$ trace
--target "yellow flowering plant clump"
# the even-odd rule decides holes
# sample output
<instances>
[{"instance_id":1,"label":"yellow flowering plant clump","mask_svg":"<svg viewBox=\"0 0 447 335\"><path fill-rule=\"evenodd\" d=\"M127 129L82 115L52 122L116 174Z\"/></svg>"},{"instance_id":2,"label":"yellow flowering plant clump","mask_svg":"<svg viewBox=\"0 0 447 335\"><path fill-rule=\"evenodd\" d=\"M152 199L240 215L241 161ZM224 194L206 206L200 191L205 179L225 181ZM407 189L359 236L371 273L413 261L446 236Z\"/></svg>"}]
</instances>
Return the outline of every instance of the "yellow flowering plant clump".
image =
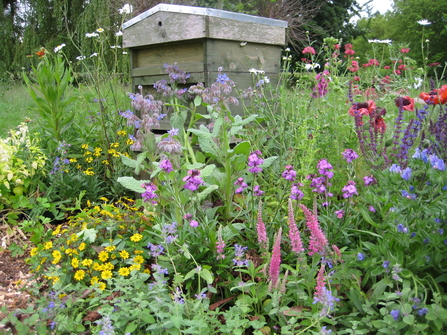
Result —
<instances>
[{"instance_id":1,"label":"yellow flowering plant clump","mask_svg":"<svg viewBox=\"0 0 447 335\"><path fill-rule=\"evenodd\" d=\"M46 156L40 148L37 139L31 139L29 132L28 127L24 122L15 130L11 130L8 138L0 141L0 209L14 207L12 204L18 196L29 196L38 187L39 177L44 172L43 168L46 161Z\"/></svg>"},{"instance_id":2,"label":"yellow flowering plant clump","mask_svg":"<svg viewBox=\"0 0 447 335\"><path fill-rule=\"evenodd\" d=\"M150 259L146 248L148 240L147 228L151 227L153 217L144 214L141 210L141 205L136 201L127 198L111 203L106 197L100 197L100 202L94 203L87 201L87 205L76 215L70 218L67 225L60 225L55 228L49 241L43 241L30 251L30 257L27 261L32 267L34 273L47 279L55 290L59 290L63 287L70 289L70 284L78 288L106 289L113 278L121 277L125 278L130 276L134 273L150 273Z\"/></svg>"}]
</instances>

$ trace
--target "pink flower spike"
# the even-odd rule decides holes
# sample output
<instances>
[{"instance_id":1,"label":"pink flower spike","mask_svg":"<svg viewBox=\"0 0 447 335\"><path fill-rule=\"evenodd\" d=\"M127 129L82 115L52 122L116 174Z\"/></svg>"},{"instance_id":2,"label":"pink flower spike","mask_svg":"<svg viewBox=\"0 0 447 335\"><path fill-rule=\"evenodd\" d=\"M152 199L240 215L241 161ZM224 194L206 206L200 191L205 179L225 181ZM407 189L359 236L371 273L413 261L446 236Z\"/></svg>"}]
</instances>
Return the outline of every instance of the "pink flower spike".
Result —
<instances>
[{"instance_id":1,"label":"pink flower spike","mask_svg":"<svg viewBox=\"0 0 447 335\"><path fill-rule=\"evenodd\" d=\"M257 227L257 229L258 241L262 248L267 249L268 249L268 240L265 225L262 219L262 203L260 200L258 207Z\"/></svg>"},{"instance_id":2,"label":"pink flower spike","mask_svg":"<svg viewBox=\"0 0 447 335\"><path fill-rule=\"evenodd\" d=\"M288 215L289 233L289 237L291 241L292 247L292 251L298 254L304 250L302 242L300 233L298 229L295 221L293 207L292 203L292 199L288 198Z\"/></svg>"},{"instance_id":3,"label":"pink flower spike","mask_svg":"<svg viewBox=\"0 0 447 335\"><path fill-rule=\"evenodd\" d=\"M325 278L324 273L325 265L323 264L322 263L318 272L317 279L317 284L315 288L314 296L314 300L316 297L316 299L321 300L323 296L323 289L325 285Z\"/></svg>"},{"instance_id":4,"label":"pink flower spike","mask_svg":"<svg viewBox=\"0 0 447 335\"><path fill-rule=\"evenodd\" d=\"M300 204L300 207L303 211L305 215L307 222L307 226L311 233L309 245L309 257L317 253L321 255L325 255L325 249L328 245L328 241L321 228L317 219L311 211L304 205Z\"/></svg>"},{"instance_id":5,"label":"pink flower spike","mask_svg":"<svg viewBox=\"0 0 447 335\"><path fill-rule=\"evenodd\" d=\"M280 271L281 257L281 251L280 247L282 235L282 228L280 228L276 236L272 252L272 255L269 268L269 278L270 282L271 282L269 287L276 287L278 280Z\"/></svg>"}]
</instances>

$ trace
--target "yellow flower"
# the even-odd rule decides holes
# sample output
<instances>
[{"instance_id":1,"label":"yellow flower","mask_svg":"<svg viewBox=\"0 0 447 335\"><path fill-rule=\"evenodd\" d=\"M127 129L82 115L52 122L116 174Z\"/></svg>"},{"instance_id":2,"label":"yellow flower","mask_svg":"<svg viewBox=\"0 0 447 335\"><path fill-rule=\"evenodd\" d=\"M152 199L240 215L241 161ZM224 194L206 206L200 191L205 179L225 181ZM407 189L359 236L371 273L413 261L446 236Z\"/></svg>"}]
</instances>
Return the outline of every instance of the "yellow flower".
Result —
<instances>
[{"instance_id":1,"label":"yellow flower","mask_svg":"<svg viewBox=\"0 0 447 335\"><path fill-rule=\"evenodd\" d=\"M42 257L40 264L46 263L44 262L48 259L45 257L43 259Z\"/></svg>"},{"instance_id":2,"label":"yellow flower","mask_svg":"<svg viewBox=\"0 0 447 335\"><path fill-rule=\"evenodd\" d=\"M131 273L130 272L129 268L125 267L124 268L120 268L118 272L121 276L127 276Z\"/></svg>"},{"instance_id":3,"label":"yellow flower","mask_svg":"<svg viewBox=\"0 0 447 335\"><path fill-rule=\"evenodd\" d=\"M135 234L134 235L130 237L130 240L134 242L138 242L143 239L141 238L144 237L140 234L137 233Z\"/></svg>"},{"instance_id":4,"label":"yellow flower","mask_svg":"<svg viewBox=\"0 0 447 335\"><path fill-rule=\"evenodd\" d=\"M60 260L62 256L59 250L54 250L52 253L53 258L54 258L52 262L52 264L57 264Z\"/></svg>"},{"instance_id":5,"label":"yellow flower","mask_svg":"<svg viewBox=\"0 0 447 335\"><path fill-rule=\"evenodd\" d=\"M144 259L141 255L137 255L137 257L136 255L133 261L135 263L140 264L144 263Z\"/></svg>"},{"instance_id":6,"label":"yellow flower","mask_svg":"<svg viewBox=\"0 0 447 335\"><path fill-rule=\"evenodd\" d=\"M87 157L85 160L85 162L90 163L93 161L93 157Z\"/></svg>"},{"instance_id":7,"label":"yellow flower","mask_svg":"<svg viewBox=\"0 0 447 335\"><path fill-rule=\"evenodd\" d=\"M33 258L33 256L37 255L38 251L38 248L37 247L33 248L30 252L30 254Z\"/></svg>"},{"instance_id":8,"label":"yellow flower","mask_svg":"<svg viewBox=\"0 0 447 335\"><path fill-rule=\"evenodd\" d=\"M129 267L130 271L139 271L141 269L141 265L139 264L133 264Z\"/></svg>"},{"instance_id":9,"label":"yellow flower","mask_svg":"<svg viewBox=\"0 0 447 335\"><path fill-rule=\"evenodd\" d=\"M57 283L58 281L59 283L60 278L58 276L54 276L51 278L53 282L53 285Z\"/></svg>"},{"instance_id":10,"label":"yellow flower","mask_svg":"<svg viewBox=\"0 0 447 335\"><path fill-rule=\"evenodd\" d=\"M79 266L79 260L77 258L73 258L71 262L72 267L74 268L78 268Z\"/></svg>"},{"instance_id":11,"label":"yellow flower","mask_svg":"<svg viewBox=\"0 0 447 335\"><path fill-rule=\"evenodd\" d=\"M89 145L87 144L82 144L81 147L82 149L87 150L89 147Z\"/></svg>"},{"instance_id":12,"label":"yellow flower","mask_svg":"<svg viewBox=\"0 0 447 335\"><path fill-rule=\"evenodd\" d=\"M110 259L115 259L116 258L116 254L112 254L110 257L112 258Z\"/></svg>"},{"instance_id":13,"label":"yellow flower","mask_svg":"<svg viewBox=\"0 0 447 335\"><path fill-rule=\"evenodd\" d=\"M98 288L103 291L104 289L105 291L106 285L104 282L100 282Z\"/></svg>"},{"instance_id":14,"label":"yellow flower","mask_svg":"<svg viewBox=\"0 0 447 335\"><path fill-rule=\"evenodd\" d=\"M109 270L104 270L106 271L102 271L101 276L102 279L106 280L112 277L112 272Z\"/></svg>"},{"instance_id":15,"label":"yellow flower","mask_svg":"<svg viewBox=\"0 0 447 335\"><path fill-rule=\"evenodd\" d=\"M127 134L128 133L124 130L121 130L117 132L117 135L122 136L126 136Z\"/></svg>"},{"instance_id":16,"label":"yellow flower","mask_svg":"<svg viewBox=\"0 0 447 335\"><path fill-rule=\"evenodd\" d=\"M51 249L53 246L51 241L47 242L44 244L44 249L47 250Z\"/></svg>"},{"instance_id":17,"label":"yellow flower","mask_svg":"<svg viewBox=\"0 0 447 335\"><path fill-rule=\"evenodd\" d=\"M99 278L97 276L93 276L95 277L92 277L90 282L91 284L92 285L93 285L99 282Z\"/></svg>"},{"instance_id":18,"label":"yellow flower","mask_svg":"<svg viewBox=\"0 0 447 335\"><path fill-rule=\"evenodd\" d=\"M131 139L127 139L126 142L127 145L131 145L135 142Z\"/></svg>"},{"instance_id":19,"label":"yellow flower","mask_svg":"<svg viewBox=\"0 0 447 335\"><path fill-rule=\"evenodd\" d=\"M119 147L119 143L116 142L111 144L110 145L111 148L115 148Z\"/></svg>"},{"instance_id":20,"label":"yellow flower","mask_svg":"<svg viewBox=\"0 0 447 335\"><path fill-rule=\"evenodd\" d=\"M91 207L91 201L89 200L87 200L87 207Z\"/></svg>"},{"instance_id":21,"label":"yellow flower","mask_svg":"<svg viewBox=\"0 0 447 335\"><path fill-rule=\"evenodd\" d=\"M65 251L66 254L70 256L72 256L74 250L70 248L67 248Z\"/></svg>"},{"instance_id":22,"label":"yellow flower","mask_svg":"<svg viewBox=\"0 0 447 335\"><path fill-rule=\"evenodd\" d=\"M77 241L79 237L75 234L71 234L70 239L74 242L76 242Z\"/></svg>"},{"instance_id":23,"label":"yellow flower","mask_svg":"<svg viewBox=\"0 0 447 335\"><path fill-rule=\"evenodd\" d=\"M105 197L100 197L99 199L105 202L108 202L108 199Z\"/></svg>"},{"instance_id":24,"label":"yellow flower","mask_svg":"<svg viewBox=\"0 0 447 335\"><path fill-rule=\"evenodd\" d=\"M149 269L147 268L142 272L145 273L150 274L151 273Z\"/></svg>"},{"instance_id":25,"label":"yellow flower","mask_svg":"<svg viewBox=\"0 0 447 335\"><path fill-rule=\"evenodd\" d=\"M86 245L87 244L83 242L79 245L78 249L81 251L83 251L85 249Z\"/></svg>"},{"instance_id":26,"label":"yellow flower","mask_svg":"<svg viewBox=\"0 0 447 335\"><path fill-rule=\"evenodd\" d=\"M77 162L77 158L71 158L70 160L70 164L71 163Z\"/></svg>"},{"instance_id":27,"label":"yellow flower","mask_svg":"<svg viewBox=\"0 0 447 335\"><path fill-rule=\"evenodd\" d=\"M58 225L58 227L53 231L52 235L54 236L60 234L61 226L62 225Z\"/></svg>"},{"instance_id":28,"label":"yellow flower","mask_svg":"<svg viewBox=\"0 0 447 335\"><path fill-rule=\"evenodd\" d=\"M87 156L92 155L92 152L90 151L85 151L84 154L84 156Z\"/></svg>"},{"instance_id":29,"label":"yellow flower","mask_svg":"<svg viewBox=\"0 0 447 335\"><path fill-rule=\"evenodd\" d=\"M123 250L119 252L119 253L121 257L121 258L126 259L128 259L130 255L129 254L126 250Z\"/></svg>"},{"instance_id":30,"label":"yellow flower","mask_svg":"<svg viewBox=\"0 0 447 335\"><path fill-rule=\"evenodd\" d=\"M63 293L61 295L60 293L58 297L60 298L58 299L62 299L67 295Z\"/></svg>"},{"instance_id":31,"label":"yellow flower","mask_svg":"<svg viewBox=\"0 0 447 335\"><path fill-rule=\"evenodd\" d=\"M87 170L83 171L84 174L90 176L94 175L95 174L93 170L91 169L93 168L88 168Z\"/></svg>"},{"instance_id":32,"label":"yellow flower","mask_svg":"<svg viewBox=\"0 0 447 335\"><path fill-rule=\"evenodd\" d=\"M105 251L101 251L98 256L98 259L103 262L107 261L108 257L109 259L109 254Z\"/></svg>"},{"instance_id":33,"label":"yellow flower","mask_svg":"<svg viewBox=\"0 0 447 335\"><path fill-rule=\"evenodd\" d=\"M116 248L116 246L108 246L104 248L106 249L105 250L109 252L113 252Z\"/></svg>"},{"instance_id":34,"label":"yellow flower","mask_svg":"<svg viewBox=\"0 0 447 335\"><path fill-rule=\"evenodd\" d=\"M109 165L109 161L107 160L103 160L102 163L106 165Z\"/></svg>"},{"instance_id":35,"label":"yellow flower","mask_svg":"<svg viewBox=\"0 0 447 335\"><path fill-rule=\"evenodd\" d=\"M104 270L112 270L114 269L114 265L112 263L108 262L109 263L105 263L104 266Z\"/></svg>"},{"instance_id":36,"label":"yellow flower","mask_svg":"<svg viewBox=\"0 0 447 335\"><path fill-rule=\"evenodd\" d=\"M81 169L82 167L79 163L76 167L76 169Z\"/></svg>"},{"instance_id":37,"label":"yellow flower","mask_svg":"<svg viewBox=\"0 0 447 335\"><path fill-rule=\"evenodd\" d=\"M89 267L93 264L93 260L91 259L83 259L85 260L81 260L83 261L81 262L83 266Z\"/></svg>"},{"instance_id":38,"label":"yellow flower","mask_svg":"<svg viewBox=\"0 0 447 335\"><path fill-rule=\"evenodd\" d=\"M85 275L85 271L83 270L79 270L75 272L74 278L78 281L79 281L83 279Z\"/></svg>"},{"instance_id":39,"label":"yellow flower","mask_svg":"<svg viewBox=\"0 0 447 335\"><path fill-rule=\"evenodd\" d=\"M136 250L135 249L134 254L139 255L139 254L143 254L145 252L142 250Z\"/></svg>"}]
</instances>

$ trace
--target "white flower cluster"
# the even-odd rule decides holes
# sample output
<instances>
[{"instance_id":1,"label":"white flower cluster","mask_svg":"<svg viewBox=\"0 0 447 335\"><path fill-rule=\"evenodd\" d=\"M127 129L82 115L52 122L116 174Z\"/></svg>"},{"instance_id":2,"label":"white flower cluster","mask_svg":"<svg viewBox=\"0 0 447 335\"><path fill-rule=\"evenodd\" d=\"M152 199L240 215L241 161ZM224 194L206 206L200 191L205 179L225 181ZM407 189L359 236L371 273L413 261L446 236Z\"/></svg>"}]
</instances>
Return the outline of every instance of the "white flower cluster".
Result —
<instances>
[{"instance_id":1,"label":"white flower cluster","mask_svg":"<svg viewBox=\"0 0 447 335\"><path fill-rule=\"evenodd\" d=\"M417 23L423 26L430 25L431 23L431 22L425 19L417 21Z\"/></svg>"},{"instance_id":2,"label":"white flower cluster","mask_svg":"<svg viewBox=\"0 0 447 335\"><path fill-rule=\"evenodd\" d=\"M261 74L265 74L265 71L261 70L257 70L257 69L252 68L248 70L248 72L256 75Z\"/></svg>"},{"instance_id":3,"label":"white flower cluster","mask_svg":"<svg viewBox=\"0 0 447 335\"><path fill-rule=\"evenodd\" d=\"M122 8L118 10L121 15L124 14L128 14L132 13L133 9L133 6L129 4L125 4Z\"/></svg>"},{"instance_id":4,"label":"white flower cluster","mask_svg":"<svg viewBox=\"0 0 447 335\"><path fill-rule=\"evenodd\" d=\"M317 69L315 68L319 68L321 67L319 63L315 63L313 64L305 64L305 68L307 71Z\"/></svg>"},{"instance_id":5,"label":"white flower cluster","mask_svg":"<svg viewBox=\"0 0 447 335\"><path fill-rule=\"evenodd\" d=\"M385 44L391 44L392 42L392 40L388 39L384 40L380 40L375 39L371 40L368 40L369 43Z\"/></svg>"},{"instance_id":6,"label":"white flower cluster","mask_svg":"<svg viewBox=\"0 0 447 335\"><path fill-rule=\"evenodd\" d=\"M86 33L86 37L89 38L95 37L99 37L99 34L95 32L91 33Z\"/></svg>"},{"instance_id":7,"label":"white flower cluster","mask_svg":"<svg viewBox=\"0 0 447 335\"><path fill-rule=\"evenodd\" d=\"M64 44L58 45L58 46L54 48L54 52L56 53L60 51L62 48L66 46L66 44L62 43Z\"/></svg>"}]
</instances>

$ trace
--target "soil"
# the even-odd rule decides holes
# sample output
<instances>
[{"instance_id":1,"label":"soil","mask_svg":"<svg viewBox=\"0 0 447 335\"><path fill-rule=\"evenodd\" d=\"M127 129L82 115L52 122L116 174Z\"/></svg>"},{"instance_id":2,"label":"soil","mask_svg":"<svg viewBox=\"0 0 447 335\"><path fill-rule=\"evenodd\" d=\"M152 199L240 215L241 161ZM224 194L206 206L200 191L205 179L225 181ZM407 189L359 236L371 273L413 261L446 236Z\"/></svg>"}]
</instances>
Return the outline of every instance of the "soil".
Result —
<instances>
[{"instance_id":1,"label":"soil","mask_svg":"<svg viewBox=\"0 0 447 335\"><path fill-rule=\"evenodd\" d=\"M31 284L31 275L29 272L29 267L24 261L29 255L25 255L20 257L12 257L11 253L7 250L3 251L0 251L0 308L6 307L8 311L12 311L23 308L26 308L30 301L30 297L26 292L26 287ZM6 316L0 311L0 321ZM0 324L0 334L2 327Z\"/></svg>"}]
</instances>

